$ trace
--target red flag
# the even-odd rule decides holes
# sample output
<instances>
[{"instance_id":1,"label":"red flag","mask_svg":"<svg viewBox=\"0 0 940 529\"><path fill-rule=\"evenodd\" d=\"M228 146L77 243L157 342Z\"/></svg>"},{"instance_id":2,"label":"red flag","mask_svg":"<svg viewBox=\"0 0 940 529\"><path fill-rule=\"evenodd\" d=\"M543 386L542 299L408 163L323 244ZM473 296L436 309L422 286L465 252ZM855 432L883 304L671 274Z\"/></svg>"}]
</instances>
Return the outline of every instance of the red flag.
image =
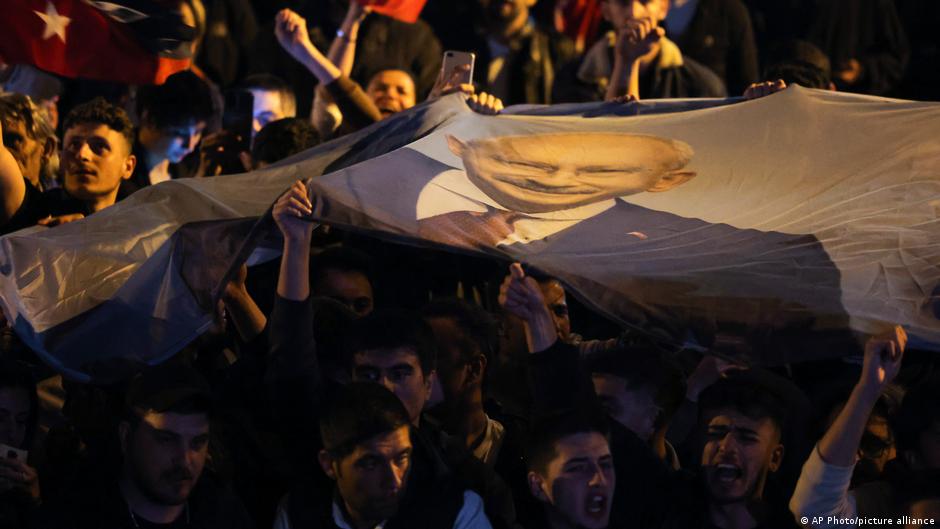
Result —
<instances>
[{"instance_id":1,"label":"red flag","mask_svg":"<svg viewBox=\"0 0 940 529\"><path fill-rule=\"evenodd\" d=\"M128 26L108 16L92 5L81 0L4 0L4 30L0 38L0 61L9 64L26 63L63 76L141 84L160 84L171 74L189 68L191 60L164 57L145 49Z\"/></svg>"},{"instance_id":2,"label":"red flag","mask_svg":"<svg viewBox=\"0 0 940 529\"><path fill-rule=\"evenodd\" d=\"M412 23L416 22L427 0L358 0L361 5L372 7L373 11L408 23Z\"/></svg>"}]
</instances>

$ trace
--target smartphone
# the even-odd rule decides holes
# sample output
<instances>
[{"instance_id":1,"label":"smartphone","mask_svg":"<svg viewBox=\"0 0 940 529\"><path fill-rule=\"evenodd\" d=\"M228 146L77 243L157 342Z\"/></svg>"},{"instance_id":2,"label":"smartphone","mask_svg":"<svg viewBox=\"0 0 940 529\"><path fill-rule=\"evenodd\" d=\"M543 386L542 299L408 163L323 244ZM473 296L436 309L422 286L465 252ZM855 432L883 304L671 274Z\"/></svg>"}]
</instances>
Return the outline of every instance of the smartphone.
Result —
<instances>
[{"instance_id":1,"label":"smartphone","mask_svg":"<svg viewBox=\"0 0 940 529\"><path fill-rule=\"evenodd\" d=\"M474 64L475 62L475 54L471 52L466 52L449 50L444 52L442 66L442 70L444 73L444 79L449 81L451 73L458 67L464 67L464 71L461 74L455 85L464 84L472 84Z\"/></svg>"},{"instance_id":2,"label":"smartphone","mask_svg":"<svg viewBox=\"0 0 940 529\"><path fill-rule=\"evenodd\" d=\"M229 90L225 96L223 119L223 129L234 135L239 151L250 152L253 126L253 96L251 92L246 90Z\"/></svg>"},{"instance_id":3,"label":"smartphone","mask_svg":"<svg viewBox=\"0 0 940 529\"><path fill-rule=\"evenodd\" d=\"M16 448L0 443L0 457L8 459L14 459L26 463L28 456L28 451Z\"/></svg>"}]
</instances>

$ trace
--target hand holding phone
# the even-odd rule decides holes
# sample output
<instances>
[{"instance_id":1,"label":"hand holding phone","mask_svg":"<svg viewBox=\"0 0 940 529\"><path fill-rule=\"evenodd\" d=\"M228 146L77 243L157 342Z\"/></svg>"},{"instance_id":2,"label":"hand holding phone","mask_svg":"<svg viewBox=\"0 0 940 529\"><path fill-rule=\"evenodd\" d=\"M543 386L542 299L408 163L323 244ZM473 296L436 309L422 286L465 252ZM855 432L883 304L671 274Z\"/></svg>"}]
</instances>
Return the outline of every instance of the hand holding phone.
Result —
<instances>
[{"instance_id":1,"label":"hand holding phone","mask_svg":"<svg viewBox=\"0 0 940 529\"><path fill-rule=\"evenodd\" d=\"M428 99L432 99L458 91L462 91L470 95L474 92L472 83L475 58L475 54L471 52L464 52L448 50L444 54L440 73Z\"/></svg>"}]
</instances>

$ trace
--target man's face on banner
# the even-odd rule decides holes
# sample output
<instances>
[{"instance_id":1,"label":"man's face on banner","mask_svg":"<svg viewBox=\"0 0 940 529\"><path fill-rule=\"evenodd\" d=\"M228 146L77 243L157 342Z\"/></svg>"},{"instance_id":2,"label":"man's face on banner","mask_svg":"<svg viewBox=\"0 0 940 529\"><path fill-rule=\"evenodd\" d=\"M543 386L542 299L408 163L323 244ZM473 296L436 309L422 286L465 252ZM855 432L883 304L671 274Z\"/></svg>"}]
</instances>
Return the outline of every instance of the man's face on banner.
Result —
<instances>
[{"instance_id":1,"label":"man's face on banner","mask_svg":"<svg viewBox=\"0 0 940 529\"><path fill-rule=\"evenodd\" d=\"M561 133L524 136L509 136L464 142L448 134L447 139L451 151L462 158L469 179L481 190L501 205L511 210L527 213L540 213L569 209L618 197L644 192L664 192L682 184L694 177L695 172L683 170L693 155L691 147L683 142L647 135L619 133Z\"/></svg>"}]
</instances>

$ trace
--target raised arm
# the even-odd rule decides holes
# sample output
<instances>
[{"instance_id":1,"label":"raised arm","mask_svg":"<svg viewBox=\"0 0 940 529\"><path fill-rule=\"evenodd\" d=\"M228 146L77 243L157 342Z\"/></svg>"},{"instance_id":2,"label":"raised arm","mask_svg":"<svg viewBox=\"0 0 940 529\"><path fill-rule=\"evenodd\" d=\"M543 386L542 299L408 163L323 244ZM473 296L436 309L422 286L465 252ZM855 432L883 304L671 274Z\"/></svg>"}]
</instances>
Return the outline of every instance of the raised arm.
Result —
<instances>
[{"instance_id":1,"label":"raised arm","mask_svg":"<svg viewBox=\"0 0 940 529\"><path fill-rule=\"evenodd\" d=\"M608 85L605 100L609 101L628 96L640 99L639 86L639 77L641 66L641 58L652 51L654 45L665 35L665 31L656 25L655 21L647 19L632 22L618 33L614 51L615 59Z\"/></svg>"},{"instance_id":2,"label":"raised arm","mask_svg":"<svg viewBox=\"0 0 940 529\"><path fill-rule=\"evenodd\" d=\"M308 275L312 234L315 225L304 218L313 213L313 205L308 196L306 187L303 181L297 181L275 204L272 214L284 238L283 252L277 288L277 296L293 301L306 301L310 294Z\"/></svg>"},{"instance_id":3,"label":"raised arm","mask_svg":"<svg viewBox=\"0 0 940 529\"><path fill-rule=\"evenodd\" d=\"M288 9L283 9L277 14L275 22L275 35L280 45L296 60L302 64L317 78L320 83L325 85L334 81L343 75L342 71L313 45L308 35L306 20L296 13Z\"/></svg>"},{"instance_id":4,"label":"raised arm","mask_svg":"<svg viewBox=\"0 0 940 529\"><path fill-rule=\"evenodd\" d=\"M869 339L865 347L862 373L847 402L804 465L793 496L790 501L790 509L797 518L807 517L811 520L816 517L854 518L858 513L858 507L853 496L848 491L861 440L869 417L882 391L898 374L907 340L906 334L900 326L896 326L890 333ZM812 527L825 527L829 524L816 524Z\"/></svg>"},{"instance_id":5,"label":"raised arm","mask_svg":"<svg viewBox=\"0 0 940 529\"><path fill-rule=\"evenodd\" d=\"M341 72L348 77L353 69L356 45L359 28L362 22L369 13L368 9L364 7L355 0L350 0L346 15L336 36L332 42L327 56L332 63L338 66Z\"/></svg>"},{"instance_id":6,"label":"raised arm","mask_svg":"<svg viewBox=\"0 0 940 529\"><path fill-rule=\"evenodd\" d=\"M16 160L1 142L0 144L0 197L2 197L2 211L0 211L0 224L5 224L16 214L25 199L26 187L23 175ZM0 123L0 137L2 137L2 123Z\"/></svg>"},{"instance_id":7,"label":"raised arm","mask_svg":"<svg viewBox=\"0 0 940 529\"><path fill-rule=\"evenodd\" d=\"M520 263L513 263L510 267L510 273L504 280L500 288L499 302L503 309L517 316L524 322L527 343L530 353L537 353L547 350L557 341L558 337L553 318L545 305L543 296L537 282L532 278L526 275Z\"/></svg>"}]
</instances>

